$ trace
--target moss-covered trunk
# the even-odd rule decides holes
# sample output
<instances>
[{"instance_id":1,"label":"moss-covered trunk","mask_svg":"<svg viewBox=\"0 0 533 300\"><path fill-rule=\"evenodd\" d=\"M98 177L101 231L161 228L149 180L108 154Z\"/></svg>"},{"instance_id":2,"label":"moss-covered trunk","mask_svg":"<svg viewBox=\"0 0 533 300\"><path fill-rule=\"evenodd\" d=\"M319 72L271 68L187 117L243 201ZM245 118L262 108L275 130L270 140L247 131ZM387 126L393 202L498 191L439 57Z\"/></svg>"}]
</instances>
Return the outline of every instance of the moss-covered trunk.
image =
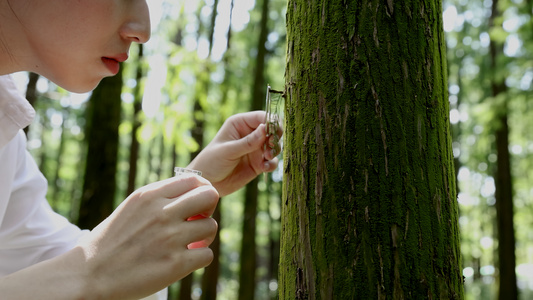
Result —
<instances>
[{"instance_id":1,"label":"moss-covered trunk","mask_svg":"<svg viewBox=\"0 0 533 300\"><path fill-rule=\"evenodd\" d=\"M284 161L285 169L282 223L282 245L280 265L280 299L457 299L463 297L460 257L458 219L453 162L449 129L445 47L442 25L441 0L399 1L366 1L290 0L288 4L288 41L286 79L287 98Z\"/></svg>"}]
</instances>

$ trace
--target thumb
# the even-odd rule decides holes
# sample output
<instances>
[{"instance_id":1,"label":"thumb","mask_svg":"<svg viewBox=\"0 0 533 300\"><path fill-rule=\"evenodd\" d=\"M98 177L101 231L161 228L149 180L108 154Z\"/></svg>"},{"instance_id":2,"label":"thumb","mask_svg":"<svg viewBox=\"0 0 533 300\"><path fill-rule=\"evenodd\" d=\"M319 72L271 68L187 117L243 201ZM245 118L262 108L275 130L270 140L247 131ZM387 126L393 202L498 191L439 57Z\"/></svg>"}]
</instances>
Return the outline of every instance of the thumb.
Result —
<instances>
[{"instance_id":1,"label":"thumb","mask_svg":"<svg viewBox=\"0 0 533 300\"><path fill-rule=\"evenodd\" d=\"M260 124L254 131L240 139L228 143L227 147L227 151L232 154L232 156L237 158L257 150L261 148L265 142L266 136L265 124Z\"/></svg>"}]
</instances>

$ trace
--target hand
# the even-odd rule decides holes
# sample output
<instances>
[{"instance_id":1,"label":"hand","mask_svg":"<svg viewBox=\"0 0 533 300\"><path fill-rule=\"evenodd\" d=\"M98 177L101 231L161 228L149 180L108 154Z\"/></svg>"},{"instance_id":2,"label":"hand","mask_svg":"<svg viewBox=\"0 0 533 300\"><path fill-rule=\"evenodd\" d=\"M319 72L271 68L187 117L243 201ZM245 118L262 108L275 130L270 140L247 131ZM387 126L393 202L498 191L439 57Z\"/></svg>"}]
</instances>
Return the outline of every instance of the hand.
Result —
<instances>
[{"instance_id":1,"label":"hand","mask_svg":"<svg viewBox=\"0 0 533 300\"><path fill-rule=\"evenodd\" d=\"M207 247L213 241L217 230L216 221L209 217L215 210L219 197L217 192L206 179L193 175L182 175L146 186L132 193L115 211L111 216L95 228L80 244L85 254L89 273L94 275L90 284L103 299L125 299L146 296L159 290L184 277L196 269L207 266L213 260L213 252ZM193 218L199 215L204 218Z\"/></svg>"},{"instance_id":2,"label":"hand","mask_svg":"<svg viewBox=\"0 0 533 300\"><path fill-rule=\"evenodd\" d=\"M267 139L264 122L265 116L265 111L255 111L235 115L227 119L213 140L191 163L188 167L194 169L202 171L202 176L209 180L222 196L229 194L237 190L253 179L259 174L265 172L270 172L276 169L278 161L275 157L280 152L279 143L274 143L274 148L264 146ZM279 128L277 138L281 137L283 129ZM270 136L269 145L273 143L274 136Z\"/></svg>"}]
</instances>

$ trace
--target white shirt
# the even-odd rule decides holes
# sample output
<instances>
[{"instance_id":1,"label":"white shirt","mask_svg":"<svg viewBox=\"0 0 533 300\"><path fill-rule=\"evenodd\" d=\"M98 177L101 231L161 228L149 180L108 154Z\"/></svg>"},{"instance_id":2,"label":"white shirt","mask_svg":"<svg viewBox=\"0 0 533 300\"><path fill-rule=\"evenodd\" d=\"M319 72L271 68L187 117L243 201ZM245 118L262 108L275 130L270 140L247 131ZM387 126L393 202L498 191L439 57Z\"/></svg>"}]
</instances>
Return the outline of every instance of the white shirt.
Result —
<instances>
[{"instance_id":1,"label":"white shirt","mask_svg":"<svg viewBox=\"0 0 533 300\"><path fill-rule=\"evenodd\" d=\"M39 170L33 158L26 149L26 137L22 129L31 123L35 114L34 110L24 97L19 93L12 79L9 75L0 76L0 277L1 277L63 253L73 248L81 237L88 231L83 231L63 217L53 211L45 197L47 190L47 181ZM145 299L166 299L167 291L162 291Z\"/></svg>"},{"instance_id":2,"label":"white shirt","mask_svg":"<svg viewBox=\"0 0 533 300\"><path fill-rule=\"evenodd\" d=\"M58 255L67 251L75 245L83 233L80 229L70 223L63 217L52 210L46 199L47 183L32 157L26 149L26 138L21 129L31 122L35 113L32 107L20 94L10 76L0 76L0 83L0 276L6 275L36 263Z\"/></svg>"}]
</instances>

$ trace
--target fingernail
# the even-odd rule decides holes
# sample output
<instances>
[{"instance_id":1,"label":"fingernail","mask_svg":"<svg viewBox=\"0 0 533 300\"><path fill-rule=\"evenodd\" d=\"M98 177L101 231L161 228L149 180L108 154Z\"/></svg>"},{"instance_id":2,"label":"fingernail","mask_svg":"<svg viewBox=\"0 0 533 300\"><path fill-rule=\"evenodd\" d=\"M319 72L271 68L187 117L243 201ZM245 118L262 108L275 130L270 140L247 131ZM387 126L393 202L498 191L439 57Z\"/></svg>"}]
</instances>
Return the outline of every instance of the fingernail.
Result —
<instances>
[{"instance_id":1,"label":"fingernail","mask_svg":"<svg viewBox=\"0 0 533 300\"><path fill-rule=\"evenodd\" d=\"M269 163L268 161L264 163L263 166L264 170L269 170L270 166L270 161Z\"/></svg>"}]
</instances>

